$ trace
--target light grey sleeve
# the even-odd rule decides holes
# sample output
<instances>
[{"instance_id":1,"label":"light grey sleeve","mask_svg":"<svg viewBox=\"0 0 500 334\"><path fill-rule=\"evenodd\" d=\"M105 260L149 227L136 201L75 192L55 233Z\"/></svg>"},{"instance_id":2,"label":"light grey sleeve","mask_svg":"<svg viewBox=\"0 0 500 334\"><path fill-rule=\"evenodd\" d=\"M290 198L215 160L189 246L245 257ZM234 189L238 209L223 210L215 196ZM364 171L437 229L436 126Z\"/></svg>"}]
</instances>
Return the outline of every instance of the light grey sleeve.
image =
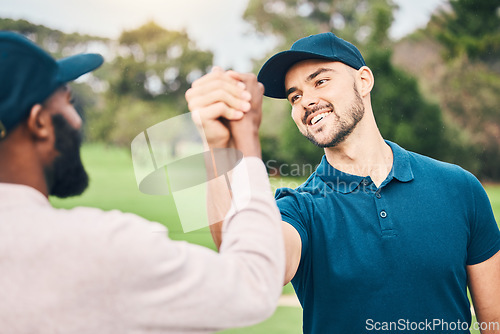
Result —
<instances>
[{"instance_id":1,"label":"light grey sleeve","mask_svg":"<svg viewBox=\"0 0 500 334\"><path fill-rule=\"evenodd\" d=\"M136 328L140 331L146 329L152 332L187 333L207 333L231 327L247 326L262 321L274 312L281 293L285 267L285 258L281 227L281 217L272 195L264 163L259 158L244 158L234 171L232 184L233 206L224 223L224 239L219 253L196 245L170 240L165 233L152 232L144 228L144 222L136 223L136 216L123 228L115 233L110 244L107 257L115 280L113 306L122 326ZM150 223L150 227L157 226Z\"/></svg>"}]
</instances>

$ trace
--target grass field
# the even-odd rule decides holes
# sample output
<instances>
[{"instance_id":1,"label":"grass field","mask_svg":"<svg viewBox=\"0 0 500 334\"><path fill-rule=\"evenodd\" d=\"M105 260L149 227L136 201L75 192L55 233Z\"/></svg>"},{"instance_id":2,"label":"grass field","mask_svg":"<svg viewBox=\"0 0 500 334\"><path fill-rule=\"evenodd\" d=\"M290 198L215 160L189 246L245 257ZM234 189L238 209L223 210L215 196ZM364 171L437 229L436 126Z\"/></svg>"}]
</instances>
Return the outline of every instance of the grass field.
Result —
<instances>
[{"instance_id":1,"label":"grass field","mask_svg":"<svg viewBox=\"0 0 500 334\"><path fill-rule=\"evenodd\" d=\"M140 193L136 184L131 158L129 150L92 144L87 144L82 149L83 160L90 177L90 187L82 196L63 200L55 198L50 199L54 206L68 208L79 206L97 207L105 210L118 209L125 212L132 212L144 217L149 220L160 222L168 227L170 239L184 240L214 249L208 228L187 233L183 232L172 198L167 196L151 196ZM279 307L274 315L266 321L258 325L246 328L224 331L223 334L260 334L264 333L283 334L297 334L301 333L302 316L301 309L296 307ZM490 197L497 221L500 222L500 185L487 185L486 189ZM300 180L292 179L281 180L272 179L273 186L282 186L286 184L291 186L300 184ZM289 286L284 288L284 293L293 293L293 289Z\"/></svg>"}]
</instances>

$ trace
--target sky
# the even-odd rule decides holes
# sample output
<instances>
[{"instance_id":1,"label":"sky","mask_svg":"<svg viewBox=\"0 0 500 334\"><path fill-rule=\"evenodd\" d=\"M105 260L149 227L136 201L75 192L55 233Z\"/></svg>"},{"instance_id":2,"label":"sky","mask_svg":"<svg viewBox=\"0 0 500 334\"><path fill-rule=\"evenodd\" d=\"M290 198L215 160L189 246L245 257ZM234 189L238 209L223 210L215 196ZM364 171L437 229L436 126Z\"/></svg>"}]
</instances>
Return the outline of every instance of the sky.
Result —
<instances>
[{"instance_id":1,"label":"sky","mask_svg":"<svg viewBox=\"0 0 500 334\"><path fill-rule=\"evenodd\" d=\"M259 38L253 31L251 26L241 18L249 0L0 0L0 18L24 19L66 32L76 32L104 37L117 38L124 29L134 29L151 20L168 29L185 29L200 48L213 51L215 56L214 64L227 68L232 68L238 71L251 71L251 59L263 57L273 46L273 40ZM395 0L400 9L395 13L395 21L389 32L395 40L426 24L435 8L446 0Z\"/></svg>"}]
</instances>

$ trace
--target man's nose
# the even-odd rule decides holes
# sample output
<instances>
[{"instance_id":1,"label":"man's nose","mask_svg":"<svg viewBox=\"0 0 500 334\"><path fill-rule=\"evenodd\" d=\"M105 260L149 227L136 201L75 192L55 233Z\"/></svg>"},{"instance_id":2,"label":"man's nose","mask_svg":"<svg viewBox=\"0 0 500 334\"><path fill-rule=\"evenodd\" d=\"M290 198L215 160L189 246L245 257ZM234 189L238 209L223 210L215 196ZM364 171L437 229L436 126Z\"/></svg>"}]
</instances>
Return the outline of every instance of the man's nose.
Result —
<instances>
[{"instance_id":1,"label":"man's nose","mask_svg":"<svg viewBox=\"0 0 500 334\"><path fill-rule=\"evenodd\" d=\"M303 93L302 99L302 103L304 108L309 108L314 106L317 105L319 100L318 97L313 94L311 94Z\"/></svg>"}]
</instances>

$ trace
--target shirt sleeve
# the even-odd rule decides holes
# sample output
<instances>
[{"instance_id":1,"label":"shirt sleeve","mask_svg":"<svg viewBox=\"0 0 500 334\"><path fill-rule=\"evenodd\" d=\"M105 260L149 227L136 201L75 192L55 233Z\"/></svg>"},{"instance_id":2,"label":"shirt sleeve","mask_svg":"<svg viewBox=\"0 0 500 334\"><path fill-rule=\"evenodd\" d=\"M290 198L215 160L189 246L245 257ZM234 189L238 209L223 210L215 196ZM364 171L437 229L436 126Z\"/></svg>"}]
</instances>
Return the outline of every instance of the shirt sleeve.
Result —
<instances>
[{"instance_id":1,"label":"shirt sleeve","mask_svg":"<svg viewBox=\"0 0 500 334\"><path fill-rule=\"evenodd\" d=\"M274 312L281 293L285 267L285 259L280 216L274 200L264 164L258 158L245 158L234 170L232 188L236 208L226 217L224 237L219 253L203 247L180 241L170 241L161 225L148 222L139 217L115 212L109 219L121 221L106 249L107 264L115 283L113 290L117 297L113 299L122 326L127 323L133 328L158 332L193 333L208 333L231 327L247 326L262 321Z\"/></svg>"},{"instance_id":2,"label":"shirt sleeve","mask_svg":"<svg viewBox=\"0 0 500 334\"><path fill-rule=\"evenodd\" d=\"M473 208L470 214L470 237L468 247L467 265L472 265L480 263L488 259L497 253L500 249L500 231L497 224L487 195L484 189L478 180L472 174L468 173L469 180L472 196L472 202Z\"/></svg>"}]
</instances>

